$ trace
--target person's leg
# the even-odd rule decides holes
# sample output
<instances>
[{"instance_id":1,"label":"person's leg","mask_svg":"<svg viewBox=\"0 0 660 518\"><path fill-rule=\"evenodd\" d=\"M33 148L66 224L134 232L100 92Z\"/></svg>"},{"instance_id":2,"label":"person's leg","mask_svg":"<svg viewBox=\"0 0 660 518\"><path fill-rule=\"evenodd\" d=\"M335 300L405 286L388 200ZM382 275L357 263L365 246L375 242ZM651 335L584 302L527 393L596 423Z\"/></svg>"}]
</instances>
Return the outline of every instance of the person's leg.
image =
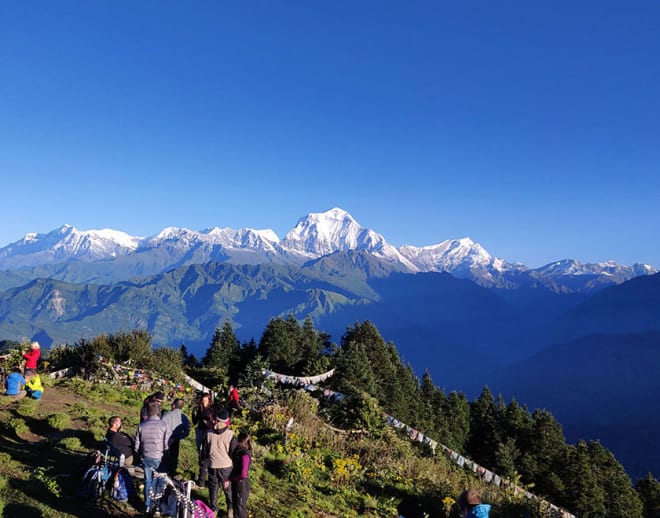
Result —
<instances>
[{"instance_id":1,"label":"person's leg","mask_svg":"<svg viewBox=\"0 0 660 518\"><path fill-rule=\"evenodd\" d=\"M218 493L219 487L222 482L220 477L219 470L213 468L209 468L208 471L209 502L209 505L213 511L217 514L218 508Z\"/></svg>"},{"instance_id":2,"label":"person's leg","mask_svg":"<svg viewBox=\"0 0 660 518\"><path fill-rule=\"evenodd\" d=\"M239 484L239 495L240 499L239 506L239 514L234 518L248 518L247 507L247 503L250 491L250 485L248 479L242 479Z\"/></svg>"},{"instance_id":3,"label":"person's leg","mask_svg":"<svg viewBox=\"0 0 660 518\"><path fill-rule=\"evenodd\" d=\"M22 390L17 394L9 396L17 400L21 399L27 395L27 394L26 390Z\"/></svg>"},{"instance_id":4,"label":"person's leg","mask_svg":"<svg viewBox=\"0 0 660 518\"><path fill-rule=\"evenodd\" d=\"M232 482L232 494L233 500L234 518L248 518L246 506L250 488L248 479L244 479L238 481Z\"/></svg>"},{"instance_id":5,"label":"person's leg","mask_svg":"<svg viewBox=\"0 0 660 518\"><path fill-rule=\"evenodd\" d=\"M227 468L223 468L219 470L221 479L221 483L223 484L223 489L225 496L227 513L229 518L233 517L233 505L232 490L231 483L225 486L224 482L229 481L229 477L231 474L233 467L229 467Z\"/></svg>"},{"instance_id":6,"label":"person's leg","mask_svg":"<svg viewBox=\"0 0 660 518\"><path fill-rule=\"evenodd\" d=\"M196 429L196 441L198 454L199 466L199 475L195 484L200 487L205 487L207 483L208 476L209 462L203 451L202 445L206 439L207 434L207 430L202 430Z\"/></svg>"},{"instance_id":7,"label":"person's leg","mask_svg":"<svg viewBox=\"0 0 660 518\"><path fill-rule=\"evenodd\" d=\"M151 490L153 483L153 470L157 469L158 465L160 464L160 460L147 458L143 458L144 476L144 489L145 507L147 512L150 512L151 508L151 500L150 496Z\"/></svg>"},{"instance_id":8,"label":"person's leg","mask_svg":"<svg viewBox=\"0 0 660 518\"><path fill-rule=\"evenodd\" d=\"M167 471L170 476L175 477L178 466L179 451L180 447L179 442L175 441L170 445L170 449L168 450L168 454Z\"/></svg>"},{"instance_id":9,"label":"person's leg","mask_svg":"<svg viewBox=\"0 0 660 518\"><path fill-rule=\"evenodd\" d=\"M204 487L210 482L210 478L209 459L207 458L201 458L199 465L199 476L196 484L200 487Z\"/></svg>"}]
</instances>

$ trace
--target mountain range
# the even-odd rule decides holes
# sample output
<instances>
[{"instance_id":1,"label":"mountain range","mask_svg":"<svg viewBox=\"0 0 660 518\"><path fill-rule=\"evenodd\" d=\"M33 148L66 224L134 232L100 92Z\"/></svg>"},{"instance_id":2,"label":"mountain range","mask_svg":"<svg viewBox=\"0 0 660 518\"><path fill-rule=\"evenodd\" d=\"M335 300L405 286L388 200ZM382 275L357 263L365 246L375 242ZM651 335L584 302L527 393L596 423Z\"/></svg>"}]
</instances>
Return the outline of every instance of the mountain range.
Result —
<instances>
[{"instance_id":1,"label":"mountain range","mask_svg":"<svg viewBox=\"0 0 660 518\"><path fill-rule=\"evenodd\" d=\"M512 289L542 286L557 292L589 292L639 276L657 273L657 269L650 265L638 264L627 266L609 262L586 264L570 259L559 260L539 268L529 268L520 263L512 263L490 255L482 246L468 238L446 240L434 245L419 247L408 245L397 247L389 244L381 234L363 227L347 212L337 207L321 213L312 213L300 219L292 230L281 240L273 230L235 229L215 227L200 231L170 227L153 236L142 238L111 229L81 231L68 224L46 234L30 233L23 238L0 249L0 270L10 271L19 277L4 275L0 281L0 287L13 287L28 279L44 277L78 283L91 282L109 283L161 273L180 266L216 261L232 264L257 264L272 263L300 266L307 262L336 252L365 251L389 265L390 271L413 273L420 272L447 272L456 277L469 279L482 286Z\"/></svg>"},{"instance_id":2,"label":"mountain range","mask_svg":"<svg viewBox=\"0 0 660 518\"><path fill-rule=\"evenodd\" d=\"M494 257L467 237L423 247L389 245L382 235L360 226L350 214L338 208L301 218L282 240L271 230L215 228L199 231L170 227L151 237L135 237L116 230L81 231L67 225L46 234L30 234L0 250L0 339L37 339L44 345L73 342L98 335L140 328L150 331L156 345L185 346L197 355L204 354L216 329L229 319L241 341L259 338L270 317L292 315L300 319L311 316L317 329L328 332L335 343L355 321L370 320L420 375L427 368L438 386L465 391L472 398L484 385L524 403L548 408L560 416L571 438L600 438L607 447L624 452L623 464L637 475L646 470L660 472L660 459L636 453L655 446L649 441L660 436L660 423L643 417L651 402L657 402L654 380L660 357L660 274L650 265L584 264L567 258L535 269ZM599 391L593 407L612 418L607 420L586 419L587 386ZM612 379L626 380L639 357L651 368L633 370L636 381L625 393ZM634 416L637 429L625 434L624 416ZM640 447L631 454L622 437Z\"/></svg>"}]
</instances>

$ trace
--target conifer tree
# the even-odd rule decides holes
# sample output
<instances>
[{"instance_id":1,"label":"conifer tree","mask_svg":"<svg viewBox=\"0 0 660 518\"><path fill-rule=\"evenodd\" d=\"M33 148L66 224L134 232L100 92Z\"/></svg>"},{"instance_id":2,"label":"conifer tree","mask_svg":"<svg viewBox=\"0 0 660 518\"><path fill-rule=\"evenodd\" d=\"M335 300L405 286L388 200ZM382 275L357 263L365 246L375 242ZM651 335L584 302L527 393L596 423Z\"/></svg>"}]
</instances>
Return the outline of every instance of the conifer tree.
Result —
<instances>
[{"instance_id":1,"label":"conifer tree","mask_svg":"<svg viewBox=\"0 0 660 518\"><path fill-rule=\"evenodd\" d=\"M559 499L564 489L564 485L558 474L563 471L566 451L566 443L561 426L549 411L543 409L534 411L532 425L529 435L525 440L525 450L533 453L534 461L533 466L535 470L533 473L523 473L521 466L521 472L527 481L533 481L539 493L553 499Z\"/></svg>"},{"instance_id":2,"label":"conifer tree","mask_svg":"<svg viewBox=\"0 0 660 518\"><path fill-rule=\"evenodd\" d=\"M371 374L375 387L373 391L366 391L378 399L385 408L391 411L392 405L390 405L397 391L395 387L397 370L398 355L394 347L394 353L385 342L375 326L369 320L349 327L342 337L341 344L342 349L359 344L366 355L366 360L370 365Z\"/></svg>"},{"instance_id":3,"label":"conifer tree","mask_svg":"<svg viewBox=\"0 0 660 518\"><path fill-rule=\"evenodd\" d=\"M419 381L412 368L409 364L405 365L399 361L394 378L389 385L389 400L382 403L385 408L393 415L398 416L408 424L416 428L420 428L421 421L420 417L422 413L420 404L421 400Z\"/></svg>"},{"instance_id":4,"label":"conifer tree","mask_svg":"<svg viewBox=\"0 0 660 518\"><path fill-rule=\"evenodd\" d=\"M575 445L567 448L563 470L563 474L565 482L565 489L561 495L549 495L569 509L575 515L586 518L606 518L608 515L606 510L605 495L603 489L599 486L597 478L592 469L592 460L587 445L584 441L580 441Z\"/></svg>"},{"instance_id":5,"label":"conifer tree","mask_svg":"<svg viewBox=\"0 0 660 518\"><path fill-rule=\"evenodd\" d=\"M469 402L464 394L452 391L447 398L446 407L444 413L449 424L449 433L446 439L439 437L440 441L447 446L459 451L466 451L466 447L470 433L471 414Z\"/></svg>"},{"instance_id":6,"label":"conifer tree","mask_svg":"<svg viewBox=\"0 0 660 518\"><path fill-rule=\"evenodd\" d=\"M273 370L287 374L295 375L299 374L296 370L296 366L300 359L298 344L298 332L299 330L297 322L290 316L289 320L285 320L281 317L271 318L266 327L259 343L259 353L270 365Z\"/></svg>"},{"instance_id":7,"label":"conifer tree","mask_svg":"<svg viewBox=\"0 0 660 518\"><path fill-rule=\"evenodd\" d=\"M182 344L179 349L180 354L182 358L182 362L184 367L197 368L200 366L200 362L195 355L189 352L187 346L184 344Z\"/></svg>"},{"instance_id":8,"label":"conifer tree","mask_svg":"<svg viewBox=\"0 0 660 518\"><path fill-rule=\"evenodd\" d=\"M637 493L633 490L630 479L624 469L611 452L605 448L597 441L590 441L587 447L591 458L592 469L598 484L602 489L605 495L605 504L608 518L641 518L643 513L643 505Z\"/></svg>"},{"instance_id":9,"label":"conifer tree","mask_svg":"<svg viewBox=\"0 0 660 518\"><path fill-rule=\"evenodd\" d=\"M357 342L349 342L342 345L336 359L336 372L332 379L336 389L343 393L350 395L356 395L361 392L365 392L371 396L377 397L377 386L375 376L364 344Z\"/></svg>"},{"instance_id":10,"label":"conifer tree","mask_svg":"<svg viewBox=\"0 0 660 518\"><path fill-rule=\"evenodd\" d=\"M636 489L643 504L643 516L646 518L660 518L660 482L652 476L649 472L645 478L638 480L636 485Z\"/></svg>"},{"instance_id":11,"label":"conifer tree","mask_svg":"<svg viewBox=\"0 0 660 518\"><path fill-rule=\"evenodd\" d=\"M427 430L427 434L438 429L437 407L438 403L437 390L427 369L424 373L420 385L420 401L419 406L420 418L419 420L422 427Z\"/></svg>"},{"instance_id":12,"label":"conifer tree","mask_svg":"<svg viewBox=\"0 0 660 518\"><path fill-rule=\"evenodd\" d=\"M515 478L517 473L516 466L516 462L520 455L520 451L518 449L514 438L510 437L506 437L498 446L494 456L494 462L493 469L500 475L510 479Z\"/></svg>"},{"instance_id":13,"label":"conifer tree","mask_svg":"<svg viewBox=\"0 0 660 518\"><path fill-rule=\"evenodd\" d=\"M470 406L471 413L470 430L470 434L468 442L468 452L477 462L494 469L496 462L496 453L500 446L498 408L488 387L486 385L480 395Z\"/></svg>"},{"instance_id":14,"label":"conifer tree","mask_svg":"<svg viewBox=\"0 0 660 518\"><path fill-rule=\"evenodd\" d=\"M314 327L311 317L307 315L298 333L299 339L299 344L298 348L300 357L299 364L297 370L301 375L312 375L321 373L327 371L329 367L329 359L323 355L324 351L330 348L329 334L319 333Z\"/></svg>"},{"instance_id":15,"label":"conifer tree","mask_svg":"<svg viewBox=\"0 0 660 518\"><path fill-rule=\"evenodd\" d=\"M225 383L238 363L240 343L234 333L231 323L227 319L222 328L216 328L212 341L204 357L202 362L204 366L215 371L217 376Z\"/></svg>"},{"instance_id":16,"label":"conifer tree","mask_svg":"<svg viewBox=\"0 0 660 518\"><path fill-rule=\"evenodd\" d=\"M531 452L525 451L526 446L525 439L530 436L533 423L532 417L525 406L521 407L513 398L503 411L500 410L498 427L501 437L501 443L496 456L496 469L501 470L501 474L511 477L514 471L522 476L525 483L531 483L532 479L526 479L523 473L536 472L536 465ZM530 470L530 463L534 468Z\"/></svg>"}]
</instances>

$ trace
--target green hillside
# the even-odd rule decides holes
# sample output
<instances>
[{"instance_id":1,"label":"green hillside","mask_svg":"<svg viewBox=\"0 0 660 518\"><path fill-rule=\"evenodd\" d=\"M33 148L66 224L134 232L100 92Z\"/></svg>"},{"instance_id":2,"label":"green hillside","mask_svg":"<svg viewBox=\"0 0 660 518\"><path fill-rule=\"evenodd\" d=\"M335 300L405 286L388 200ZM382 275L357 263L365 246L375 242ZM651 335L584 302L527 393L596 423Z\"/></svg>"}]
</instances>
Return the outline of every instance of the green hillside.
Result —
<instances>
[{"instance_id":1,"label":"green hillside","mask_svg":"<svg viewBox=\"0 0 660 518\"><path fill-rule=\"evenodd\" d=\"M316 332L308 319L302 325L291 318L270 320L259 343L239 344L229 323L218 329L202 361L181 350L151 349L151 336L142 332L101 335L92 340L51 350L43 368L72 366L80 375L70 379L49 380L42 401L0 399L0 500L5 516L137 516L141 498L122 504L108 498L94 504L76 495L88 454L100 446L110 415L122 415L127 433L136 428L142 399L158 387L173 395L180 391L189 403L186 412L189 416L195 392L181 389L184 371L221 394L228 382L238 382L246 408L231 421L234 431L249 431L256 445L250 476L252 489L248 505L252 517L396 517L398 502L409 496L419 497L431 517L459 516L453 502L465 487L477 488L493 506L491 517L555 516L544 503L526 498L517 488L525 488L580 516L613 517L654 516L658 482L650 476L636 493L617 460L597 443L566 445L560 426L547 411L529 412L514 402L495 401L487 389L472 403L459 393L445 394L426 376L420 381L399 358L394 345L385 343L368 321L349 328L338 347ZM470 468L457 466L449 457L407 437L386 424L385 415L393 415L501 475L508 481L499 487L483 482ZM262 370L265 366L293 376L308 376L332 368L336 369L326 386L347 396L341 402L315 398L306 391L264 381ZM196 455L193 437L183 440L179 475L185 479L196 478ZM207 489L194 489L194 497L208 501Z\"/></svg>"}]
</instances>

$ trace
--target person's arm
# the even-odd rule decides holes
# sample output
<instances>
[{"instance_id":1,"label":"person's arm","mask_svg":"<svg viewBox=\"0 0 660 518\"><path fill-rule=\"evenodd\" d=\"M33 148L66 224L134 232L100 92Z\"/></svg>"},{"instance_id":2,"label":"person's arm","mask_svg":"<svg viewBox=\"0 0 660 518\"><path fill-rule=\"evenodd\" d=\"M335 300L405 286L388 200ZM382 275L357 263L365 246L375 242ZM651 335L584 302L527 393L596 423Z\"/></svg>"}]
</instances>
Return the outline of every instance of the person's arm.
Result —
<instances>
[{"instance_id":1,"label":"person's arm","mask_svg":"<svg viewBox=\"0 0 660 518\"><path fill-rule=\"evenodd\" d=\"M138 430L134 438L134 450L135 452L139 452L140 448L140 437L139 428L138 426Z\"/></svg>"},{"instance_id":2,"label":"person's arm","mask_svg":"<svg viewBox=\"0 0 660 518\"><path fill-rule=\"evenodd\" d=\"M166 425L164 430L163 441L163 447L164 451L168 450L170 442L171 434L169 427Z\"/></svg>"},{"instance_id":3,"label":"person's arm","mask_svg":"<svg viewBox=\"0 0 660 518\"><path fill-rule=\"evenodd\" d=\"M249 468L251 461L251 456L247 453L246 452L243 456L242 463L242 470L240 475L241 479L246 479L248 478L248 474Z\"/></svg>"},{"instance_id":4,"label":"person's arm","mask_svg":"<svg viewBox=\"0 0 660 518\"><path fill-rule=\"evenodd\" d=\"M229 449L228 452L231 457L233 453L238 444L237 437L234 435L231 440L229 445Z\"/></svg>"}]
</instances>

